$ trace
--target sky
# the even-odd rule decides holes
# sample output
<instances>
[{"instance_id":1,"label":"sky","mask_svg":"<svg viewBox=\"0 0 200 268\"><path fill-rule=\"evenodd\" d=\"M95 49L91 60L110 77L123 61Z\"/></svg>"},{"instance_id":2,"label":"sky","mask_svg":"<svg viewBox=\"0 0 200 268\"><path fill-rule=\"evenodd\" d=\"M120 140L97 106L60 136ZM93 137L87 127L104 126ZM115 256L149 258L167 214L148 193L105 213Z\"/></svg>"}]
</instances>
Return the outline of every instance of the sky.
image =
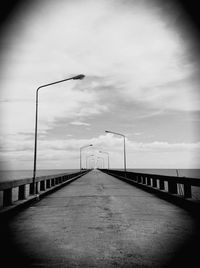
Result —
<instances>
[{"instance_id":1,"label":"sky","mask_svg":"<svg viewBox=\"0 0 200 268\"><path fill-rule=\"evenodd\" d=\"M82 150L83 166L87 157L93 153L97 167L102 161L97 162L97 157L104 157L104 167L107 168L107 154L98 153L100 150L109 153L110 161L110 168L123 168L123 137L105 132L105 129L125 135L127 163L127 168L199 168L200 152L199 125L200 102L199 87L200 82L199 69L198 41L195 36L195 30L181 7L171 1L145 0L105 0L95 1L91 0L59 1L48 0L24 2L6 23L1 34L0 51L0 110L1 114L0 123L1 169L33 169L35 109L35 98L36 90L39 86L81 74L85 75L84 80L72 80L40 89L39 100L37 169L54 169L79 168L80 156L80 148L93 143L93 147Z\"/></svg>"}]
</instances>

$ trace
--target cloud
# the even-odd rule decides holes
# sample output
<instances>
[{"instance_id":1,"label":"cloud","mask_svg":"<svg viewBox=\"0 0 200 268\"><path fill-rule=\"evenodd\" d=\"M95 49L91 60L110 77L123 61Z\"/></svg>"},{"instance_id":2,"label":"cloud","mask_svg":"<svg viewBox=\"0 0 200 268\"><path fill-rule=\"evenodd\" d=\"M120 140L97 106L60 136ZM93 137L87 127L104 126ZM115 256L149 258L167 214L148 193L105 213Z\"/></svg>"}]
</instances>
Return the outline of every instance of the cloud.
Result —
<instances>
[{"instance_id":1,"label":"cloud","mask_svg":"<svg viewBox=\"0 0 200 268\"><path fill-rule=\"evenodd\" d=\"M94 144L94 147L90 147L84 152L93 152L97 158L98 154L98 151L101 150L109 152L113 168L122 166L123 160L123 139L112 134L102 135L88 139L77 139L71 138L63 140L59 139L55 140L39 140L38 145L38 163L40 168L44 168L49 165L51 166L55 164L55 159L57 164L61 168L78 168L80 147L90 144ZM151 165L155 167L186 167L190 168L191 166L198 167L198 164L194 157L200 155L200 142L192 143L170 143L165 141L161 142L156 141L147 143L134 142L126 138L127 161L129 168L138 167L150 167ZM29 140L19 139L14 142L12 137L8 137L2 146L1 154L1 158L8 162L12 166L19 170L24 160L26 162L26 167L32 168L33 160L33 141Z\"/></svg>"},{"instance_id":2,"label":"cloud","mask_svg":"<svg viewBox=\"0 0 200 268\"><path fill-rule=\"evenodd\" d=\"M57 165L63 168L77 168L79 164L79 156L80 148L88 144L93 144L94 146L89 148L84 152L93 152L97 157L99 149L101 150L109 152L113 167L120 167L123 162L123 139L112 134L105 134L107 135L102 135L88 139L77 139L70 137L68 139L40 140L38 142L38 160L40 168L44 168L49 165L54 165L55 158ZM192 142L172 143L165 141L160 142L156 141L143 143L139 142L134 142L126 138L126 147L128 163L129 168L137 166L148 167L151 165L158 168L159 167L175 166L182 167L198 167L199 163L192 158L198 159L197 155L200 155L200 142ZM26 160L26 167L32 168L33 160L33 141L20 136L15 141L12 136L8 136L6 140L2 136L3 142L1 146L1 158L8 162L12 166L18 169L20 169L22 162Z\"/></svg>"},{"instance_id":3,"label":"cloud","mask_svg":"<svg viewBox=\"0 0 200 268\"><path fill-rule=\"evenodd\" d=\"M96 137L85 139L76 139L71 137L71 135L68 135L69 139L57 139L51 140L43 139L39 140L40 148L38 149L45 150L45 148L49 149L65 151L66 150L77 150L81 147L87 144L93 144L95 149L96 147L101 148L106 148L110 151L121 151L123 144L123 138L117 136L112 134L108 134L104 135L100 135ZM128 152L133 152L136 150L141 151L145 151L154 150L154 151L161 150L159 151L166 150L200 150L200 142L190 142L172 143L165 141L141 142L134 142L126 137L126 144ZM1 136L0 143L1 141L1 147L3 151L24 151L33 150L33 140L31 140L24 135L21 134L20 136L15 136L15 140L12 135L6 136L8 137Z\"/></svg>"},{"instance_id":4,"label":"cloud","mask_svg":"<svg viewBox=\"0 0 200 268\"><path fill-rule=\"evenodd\" d=\"M85 122L73 121L74 122L70 122L70 124L80 126L90 126L91 124Z\"/></svg>"},{"instance_id":5,"label":"cloud","mask_svg":"<svg viewBox=\"0 0 200 268\"><path fill-rule=\"evenodd\" d=\"M82 73L86 75L85 79L79 81L74 80L41 89L39 93L39 112L38 131L41 138L46 136L46 141L41 144L40 150L45 151L45 146L54 153L69 148L76 148L90 140L72 139L68 141L58 138L56 131L60 122L80 126L89 126L90 119L101 123L99 128L104 126L109 118L110 126L117 117L119 130L124 128L124 117L132 124L131 119L144 119L164 115L166 111L184 111L191 112L200 110L198 67L188 57L191 53L185 43L181 29L173 26L172 20L173 14L163 16L164 9L154 1L150 4L146 1L113 1L109 0L95 1L90 0L80 1L60 1L59 4L54 1L38 1L14 18L8 29L1 39L5 48L1 56L2 71L0 75L1 83L1 134L10 138L5 142L10 150L22 152L31 149L31 137L34 133L35 115L35 96L36 90L39 86ZM170 150L174 148L193 150L192 145L176 144L135 144L128 141L130 150ZM106 146L111 150L120 151L122 147L121 139L108 136L100 136L91 140L99 146ZM50 142L48 135L50 131L54 140ZM30 133L29 138L21 133ZM138 132L143 129L136 128Z\"/></svg>"},{"instance_id":6,"label":"cloud","mask_svg":"<svg viewBox=\"0 0 200 268\"><path fill-rule=\"evenodd\" d=\"M34 12L29 11L29 17L27 16L25 25L21 23L18 31L12 32L15 43L15 47L9 51L8 59L10 69L6 71L11 75L12 81L5 83L12 87L14 83L22 88L22 84L32 84L48 82L50 77L55 81L61 77L79 72L83 72L87 75L99 76L103 81L105 77L112 77L115 84L121 85L123 89L122 92L138 100L145 99L151 102L151 96L154 96L154 88L167 82L185 78L193 72L193 66L187 62L182 65L182 58L187 53L183 41L176 31L168 27L167 15L162 21L160 18L156 6L139 5L136 2L135 5L123 5L122 1L117 1L117 5L112 1L98 1L89 1L60 2L60 6L51 1L35 6ZM143 88L148 88L149 94L144 95ZM191 94L190 87L187 87L187 94ZM41 15L48 9L45 18ZM165 95L166 88L160 91ZM26 81L22 82L24 77L26 77ZM40 42L35 42L35 40L40 40ZM30 73L33 80L31 82ZM182 109L181 104L178 109ZM62 39L62 42L56 41ZM176 90L172 86L171 89Z\"/></svg>"}]
</instances>

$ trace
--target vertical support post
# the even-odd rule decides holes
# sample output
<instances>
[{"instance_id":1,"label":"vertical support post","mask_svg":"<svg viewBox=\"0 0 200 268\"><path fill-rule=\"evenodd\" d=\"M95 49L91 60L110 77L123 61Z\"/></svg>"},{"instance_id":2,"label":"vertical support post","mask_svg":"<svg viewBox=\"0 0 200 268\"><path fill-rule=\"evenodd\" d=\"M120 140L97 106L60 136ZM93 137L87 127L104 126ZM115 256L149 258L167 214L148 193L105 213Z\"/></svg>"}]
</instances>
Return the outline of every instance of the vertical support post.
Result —
<instances>
[{"instance_id":1,"label":"vertical support post","mask_svg":"<svg viewBox=\"0 0 200 268\"><path fill-rule=\"evenodd\" d=\"M51 187L55 185L55 179L53 177L51 180Z\"/></svg>"},{"instance_id":2,"label":"vertical support post","mask_svg":"<svg viewBox=\"0 0 200 268\"><path fill-rule=\"evenodd\" d=\"M35 186L36 176L36 172L37 156L37 136L38 120L38 94L40 87L36 90L36 99L35 106L36 104L35 113L36 111L35 118L35 135L34 152L34 159L33 176L33 182L31 188L32 186L33 190L32 189L30 190L34 192L31 194L36 194L37 192L36 188L35 190L36 184Z\"/></svg>"},{"instance_id":3,"label":"vertical support post","mask_svg":"<svg viewBox=\"0 0 200 268\"><path fill-rule=\"evenodd\" d=\"M126 150L125 141L125 137L123 134L124 142L124 164L125 178L126 176Z\"/></svg>"},{"instance_id":4,"label":"vertical support post","mask_svg":"<svg viewBox=\"0 0 200 268\"><path fill-rule=\"evenodd\" d=\"M10 189L5 189L3 192L3 206L7 206L12 205L12 188L8 188Z\"/></svg>"},{"instance_id":5,"label":"vertical support post","mask_svg":"<svg viewBox=\"0 0 200 268\"><path fill-rule=\"evenodd\" d=\"M145 184L146 184L146 177L144 175L142 178L142 183Z\"/></svg>"},{"instance_id":6,"label":"vertical support post","mask_svg":"<svg viewBox=\"0 0 200 268\"><path fill-rule=\"evenodd\" d=\"M81 147L80 150L80 172L82 168L82 163L81 160L82 162L81 157Z\"/></svg>"},{"instance_id":7,"label":"vertical support post","mask_svg":"<svg viewBox=\"0 0 200 268\"><path fill-rule=\"evenodd\" d=\"M26 185L21 185L20 187L19 185L18 194L18 200L22 200L26 198L26 193L25 195L26 191Z\"/></svg>"}]
</instances>

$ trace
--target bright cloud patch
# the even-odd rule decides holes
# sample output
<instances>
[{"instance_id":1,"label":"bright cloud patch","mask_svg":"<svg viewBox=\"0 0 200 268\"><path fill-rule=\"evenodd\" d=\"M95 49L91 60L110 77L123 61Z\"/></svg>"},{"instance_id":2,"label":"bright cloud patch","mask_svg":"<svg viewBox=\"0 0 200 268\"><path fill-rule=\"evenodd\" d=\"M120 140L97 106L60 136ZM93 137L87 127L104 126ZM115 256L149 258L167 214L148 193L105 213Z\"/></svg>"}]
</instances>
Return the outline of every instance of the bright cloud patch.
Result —
<instances>
[{"instance_id":1,"label":"bright cloud patch","mask_svg":"<svg viewBox=\"0 0 200 268\"><path fill-rule=\"evenodd\" d=\"M90 126L90 124L85 122L81 122L75 121L74 122L70 122L70 124L80 126Z\"/></svg>"},{"instance_id":2,"label":"bright cloud patch","mask_svg":"<svg viewBox=\"0 0 200 268\"><path fill-rule=\"evenodd\" d=\"M94 145L85 150L85 153L95 154L95 157L101 156L105 157L105 162L107 156L99 155L99 151L101 150L109 152L112 164L112 167L118 167L123 166L123 141L121 137L116 137L111 134L107 135L102 135L96 138L79 140L70 138L65 140L59 140L47 141L43 140L39 142L38 153L38 162L40 168L45 168L50 162L54 163L55 160L59 168L66 168L66 160L67 158L72 168L78 168L79 162L79 152L81 147L90 144ZM132 164L133 158L138 167L144 167L144 158L146 162L147 160L146 167L154 167L167 168L169 163L171 168L177 168L177 162L179 167L185 168L191 165L194 167L198 167L198 162L194 160L194 155L200 154L200 142L194 143L174 143L162 142L140 143L133 142L127 139L126 138L127 158L129 168L132 168ZM6 142L4 139L5 146L2 146L1 151L2 151L1 158L8 162L9 159L14 169L18 166L24 165L24 160L31 168L33 160L33 145L31 140L22 138L17 140L14 144L12 137L9 137Z\"/></svg>"}]
</instances>

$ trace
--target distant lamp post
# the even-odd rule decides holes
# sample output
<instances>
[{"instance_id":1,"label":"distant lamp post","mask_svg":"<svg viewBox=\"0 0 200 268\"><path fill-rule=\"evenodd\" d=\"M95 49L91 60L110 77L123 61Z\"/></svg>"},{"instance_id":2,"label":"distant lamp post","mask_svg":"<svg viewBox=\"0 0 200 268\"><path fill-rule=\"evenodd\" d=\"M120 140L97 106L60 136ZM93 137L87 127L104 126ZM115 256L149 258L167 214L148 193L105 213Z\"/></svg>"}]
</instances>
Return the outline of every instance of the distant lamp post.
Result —
<instances>
[{"instance_id":1,"label":"distant lamp post","mask_svg":"<svg viewBox=\"0 0 200 268\"><path fill-rule=\"evenodd\" d=\"M89 158L89 162L88 169L93 169L92 165L93 166L92 164L91 164L93 160L93 163L95 159L93 158Z\"/></svg>"},{"instance_id":2,"label":"distant lamp post","mask_svg":"<svg viewBox=\"0 0 200 268\"><path fill-rule=\"evenodd\" d=\"M91 145L87 145L80 147L80 172L82 168L82 150L87 148L93 146L93 144L89 144Z\"/></svg>"},{"instance_id":3,"label":"distant lamp post","mask_svg":"<svg viewBox=\"0 0 200 268\"><path fill-rule=\"evenodd\" d=\"M86 156L86 170L88 167L88 158L92 157L93 156L95 155L93 153L92 155Z\"/></svg>"},{"instance_id":4,"label":"distant lamp post","mask_svg":"<svg viewBox=\"0 0 200 268\"><path fill-rule=\"evenodd\" d=\"M109 153L104 151L99 151L99 153L103 153L107 155L108 159L108 170L109 168Z\"/></svg>"},{"instance_id":5,"label":"distant lamp post","mask_svg":"<svg viewBox=\"0 0 200 268\"><path fill-rule=\"evenodd\" d=\"M118 133L110 131L105 130L106 133L111 133L117 135L122 136L124 140L124 169L126 175L126 153L125 138L126 138L125 135Z\"/></svg>"},{"instance_id":6,"label":"distant lamp post","mask_svg":"<svg viewBox=\"0 0 200 268\"><path fill-rule=\"evenodd\" d=\"M33 181L32 183L33 187L33 191L32 189L33 194L36 194L35 179L36 181L36 174L37 156L37 137L38 119L38 94L40 89L46 87L56 84L64 82L70 80L75 80L82 79L86 76L82 74L81 74L70 78L69 78L57 81L43 85L38 87L36 91L36 100L35 104L36 106L35 123L35 134L34 151L34 160L33 177Z\"/></svg>"},{"instance_id":7,"label":"distant lamp post","mask_svg":"<svg viewBox=\"0 0 200 268\"><path fill-rule=\"evenodd\" d=\"M104 158L102 157L97 157L97 162L100 158L102 161L102 168L104 168Z\"/></svg>"}]
</instances>

